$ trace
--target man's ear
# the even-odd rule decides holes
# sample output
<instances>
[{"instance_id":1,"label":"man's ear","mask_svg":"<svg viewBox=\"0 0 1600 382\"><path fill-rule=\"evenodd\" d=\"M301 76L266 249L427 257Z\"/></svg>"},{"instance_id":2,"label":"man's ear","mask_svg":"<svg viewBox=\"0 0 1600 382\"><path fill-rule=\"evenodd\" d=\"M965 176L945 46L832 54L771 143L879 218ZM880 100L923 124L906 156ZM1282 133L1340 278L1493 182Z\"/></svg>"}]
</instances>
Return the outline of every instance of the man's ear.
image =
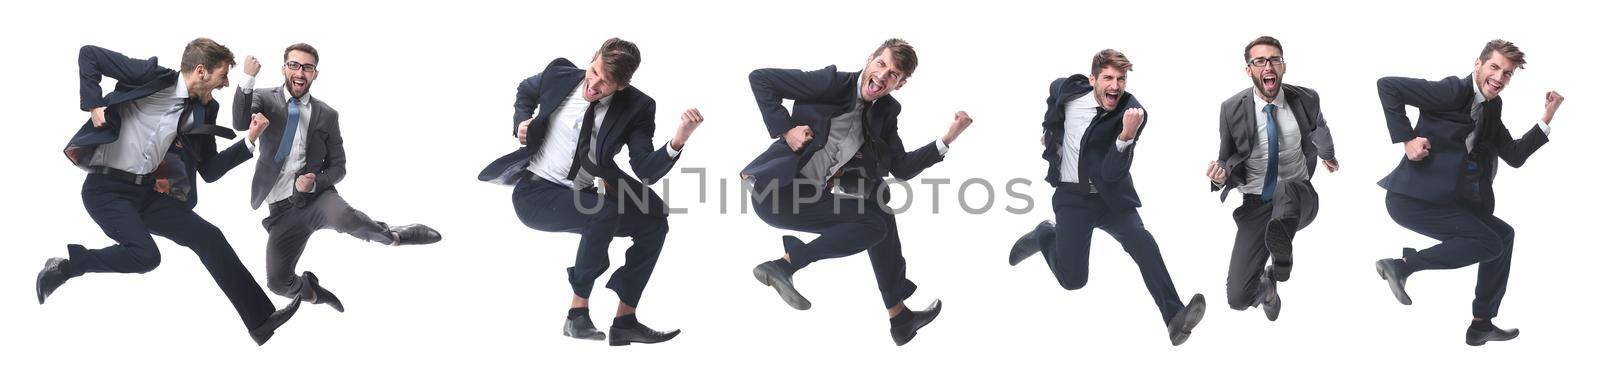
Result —
<instances>
[{"instance_id":1,"label":"man's ear","mask_svg":"<svg viewBox=\"0 0 1600 382\"><path fill-rule=\"evenodd\" d=\"M894 89L894 90L898 90L904 86L908 81L908 78L902 78L896 85Z\"/></svg>"}]
</instances>

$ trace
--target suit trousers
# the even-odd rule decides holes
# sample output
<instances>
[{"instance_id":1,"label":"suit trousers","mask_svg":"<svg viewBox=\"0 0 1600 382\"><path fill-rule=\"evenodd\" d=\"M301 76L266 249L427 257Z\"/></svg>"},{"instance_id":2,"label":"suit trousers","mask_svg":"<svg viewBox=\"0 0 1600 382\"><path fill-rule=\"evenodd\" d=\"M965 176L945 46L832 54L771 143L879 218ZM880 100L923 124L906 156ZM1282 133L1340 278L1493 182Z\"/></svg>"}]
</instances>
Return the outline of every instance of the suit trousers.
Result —
<instances>
[{"instance_id":1,"label":"suit trousers","mask_svg":"<svg viewBox=\"0 0 1600 382\"><path fill-rule=\"evenodd\" d=\"M887 211L882 204L872 199L834 196L825 188L797 181L787 186L769 187L770 193L752 193L752 204L758 217L774 228L818 234L818 238L796 245L784 244L794 267L801 268L820 260L844 257L867 251L884 305L887 309L901 303L914 293L917 286L906 278L906 262L903 255L894 214Z\"/></svg>"},{"instance_id":2,"label":"suit trousers","mask_svg":"<svg viewBox=\"0 0 1600 382\"><path fill-rule=\"evenodd\" d=\"M294 271L312 233L327 228L364 240L388 245L394 242L386 224L371 219L364 213L353 208L332 188L313 195L312 200L297 208L289 198L270 205L269 216L261 222L268 233L266 253L268 287L274 293L282 296L310 298L312 293L302 278Z\"/></svg>"},{"instance_id":3,"label":"suit trousers","mask_svg":"<svg viewBox=\"0 0 1600 382\"><path fill-rule=\"evenodd\" d=\"M640 208L624 207L612 196L604 196L588 190L575 190L528 174L518 181L513 192L513 205L520 220L527 226L539 231L581 234L574 266L567 269L569 282L575 295L588 299L595 282L609 267L609 245L614 237L632 237L633 244L626 252L624 265L615 271L606 286L617 293L622 303L636 307L658 261L668 230L667 217L648 214Z\"/></svg>"},{"instance_id":4,"label":"suit trousers","mask_svg":"<svg viewBox=\"0 0 1600 382\"><path fill-rule=\"evenodd\" d=\"M194 251L208 272L238 313L247 329L253 329L262 324L275 309L265 293L242 263L220 230L199 216L184 203L156 191L150 186L141 186L102 175L92 174L87 176L80 193L88 214L115 244L104 248L70 252L70 277L88 273L145 273L155 269L162 259L152 234L167 238Z\"/></svg>"},{"instance_id":5,"label":"suit trousers","mask_svg":"<svg viewBox=\"0 0 1600 382\"><path fill-rule=\"evenodd\" d=\"M1138 267L1144 282L1160 311L1163 325L1170 321L1184 306L1177 293L1154 237L1145 229L1136 208L1111 210L1098 193L1084 193L1064 187L1057 187L1052 199L1056 220L1055 230L1046 230L1036 235L1043 256L1060 285L1069 290L1080 289L1087 284L1090 247L1093 230L1097 228L1111 235L1133 259Z\"/></svg>"},{"instance_id":6,"label":"suit trousers","mask_svg":"<svg viewBox=\"0 0 1600 382\"><path fill-rule=\"evenodd\" d=\"M1256 306L1264 301L1265 291L1260 285L1260 280L1271 254L1266 245L1268 224L1283 224L1291 240L1296 232L1307 227L1316 217L1319 206L1319 196L1307 181L1279 182L1277 194L1271 202L1263 202L1258 194L1243 194L1243 204L1232 213L1237 229L1228 270L1226 286L1228 303L1231 308L1241 310Z\"/></svg>"},{"instance_id":7,"label":"suit trousers","mask_svg":"<svg viewBox=\"0 0 1600 382\"><path fill-rule=\"evenodd\" d=\"M1478 263L1478 276L1472 311L1474 317L1487 319L1496 317L1508 283L1515 233L1510 225L1473 203L1464 202L1442 205L1391 192L1385 198L1389 215L1402 227L1440 241L1439 244L1405 256L1400 271L1405 275L1424 270L1453 269Z\"/></svg>"}]
</instances>

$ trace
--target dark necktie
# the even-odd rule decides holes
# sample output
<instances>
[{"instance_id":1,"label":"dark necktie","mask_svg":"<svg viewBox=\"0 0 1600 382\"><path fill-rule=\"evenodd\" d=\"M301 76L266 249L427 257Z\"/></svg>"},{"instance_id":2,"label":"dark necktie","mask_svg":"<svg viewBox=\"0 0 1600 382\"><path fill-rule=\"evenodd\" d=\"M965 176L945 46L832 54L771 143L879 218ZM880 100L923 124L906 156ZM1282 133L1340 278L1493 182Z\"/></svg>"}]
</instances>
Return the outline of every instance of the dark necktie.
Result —
<instances>
[{"instance_id":1,"label":"dark necktie","mask_svg":"<svg viewBox=\"0 0 1600 382\"><path fill-rule=\"evenodd\" d=\"M589 104L584 115L581 127L572 165L567 176L568 181L572 181L577 179L580 168L593 176L597 175L596 166L590 159L591 145L591 138L594 134L595 124L595 113L598 102L593 102Z\"/></svg>"},{"instance_id":2,"label":"dark necktie","mask_svg":"<svg viewBox=\"0 0 1600 382\"><path fill-rule=\"evenodd\" d=\"M1279 136L1279 128L1276 120L1275 113L1277 106L1274 104L1269 104L1265 106L1266 120L1266 131L1268 144L1266 173L1261 198L1263 202L1271 201L1275 193L1276 185L1278 178Z\"/></svg>"},{"instance_id":3,"label":"dark necktie","mask_svg":"<svg viewBox=\"0 0 1600 382\"><path fill-rule=\"evenodd\" d=\"M291 97L287 105L288 113L286 124L286 129L274 158L274 162L281 165L293 147L295 137L297 133L300 116L298 101Z\"/></svg>"}]
</instances>

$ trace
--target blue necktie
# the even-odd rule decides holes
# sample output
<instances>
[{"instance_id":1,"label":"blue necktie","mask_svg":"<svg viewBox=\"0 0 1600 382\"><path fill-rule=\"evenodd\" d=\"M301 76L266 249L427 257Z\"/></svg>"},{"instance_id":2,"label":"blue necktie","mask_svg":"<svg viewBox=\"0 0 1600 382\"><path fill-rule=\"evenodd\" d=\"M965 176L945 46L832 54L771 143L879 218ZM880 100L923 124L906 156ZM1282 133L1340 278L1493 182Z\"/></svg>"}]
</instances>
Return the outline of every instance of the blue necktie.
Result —
<instances>
[{"instance_id":1,"label":"blue necktie","mask_svg":"<svg viewBox=\"0 0 1600 382\"><path fill-rule=\"evenodd\" d=\"M1267 116L1266 123L1266 130L1268 146L1268 155L1266 171L1261 197L1263 202L1272 200L1275 193L1276 184L1278 179L1279 139L1278 125L1276 121L1275 113L1277 106L1274 104L1269 104L1265 106L1265 112Z\"/></svg>"},{"instance_id":2,"label":"blue necktie","mask_svg":"<svg viewBox=\"0 0 1600 382\"><path fill-rule=\"evenodd\" d=\"M288 113L285 133L274 158L274 162L281 165L289 153L292 148L297 130L300 117L300 113L297 100L291 98L288 104Z\"/></svg>"}]
</instances>

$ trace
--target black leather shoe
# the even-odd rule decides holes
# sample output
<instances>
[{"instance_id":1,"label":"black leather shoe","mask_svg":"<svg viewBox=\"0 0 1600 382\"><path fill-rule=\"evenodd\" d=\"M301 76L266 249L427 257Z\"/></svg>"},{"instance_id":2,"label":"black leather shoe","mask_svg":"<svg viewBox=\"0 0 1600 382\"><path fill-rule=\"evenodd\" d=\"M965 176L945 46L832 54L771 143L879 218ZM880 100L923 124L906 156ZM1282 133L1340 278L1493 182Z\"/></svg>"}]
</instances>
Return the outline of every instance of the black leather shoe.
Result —
<instances>
[{"instance_id":1,"label":"black leather shoe","mask_svg":"<svg viewBox=\"0 0 1600 382\"><path fill-rule=\"evenodd\" d=\"M43 304L47 298L67 280L71 278L69 275L70 261L65 258L50 258L46 263L42 269L38 274L36 280L36 293L39 303Z\"/></svg>"},{"instance_id":2,"label":"black leather shoe","mask_svg":"<svg viewBox=\"0 0 1600 382\"><path fill-rule=\"evenodd\" d=\"M606 334L597 330L591 319L587 315L583 315L576 318L569 318L565 320L563 331L564 335L572 338L598 341L606 339Z\"/></svg>"},{"instance_id":3,"label":"black leather shoe","mask_svg":"<svg viewBox=\"0 0 1600 382\"><path fill-rule=\"evenodd\" d=\"M420 245L431 244L439 242L442 238L441 234L435 230L425 225L419 224L413 224L395 227L391 227L390 231L394 233L398 238L394 245Z\"/></svg>"},{"instance_id":4,"label":"black leather shoe","mask_svg":"<svg viewBox=\"0 0 1600 382\"><path fill-rule=\"evenodd\" d=\"M1399 259L1384 259L1376 261L1376 269L1379 274L1387 283L1393 294L1402 305L1411 305L1413 302L1405 290L1406 276L1400 276L1400 272L1399 268L1401 264ZM1406 251L1415 251L1408 248Z\"/></svg>"},{"instance_id":5,"label":"black leather shoe","mask_svg":"<svg viewBox=\"0 0 1600 382\"><path fill-rule=\"evenodd\" d=\"M763 263L754 268L753 273L756 279L762 283L775 289L783 301L795 309L806 310L811 307L811 303L794 288L792 281L792 274L776 263L784 260L780 259Z\"/></svg>"},{"instance_id":6,"label":"black leather shoe","mask_svg":"<svg viewBox=\"0 0 1600 382\"><path fill-rule=\"evenodd\" d=\"M1009 264L1014 266L1029 257L1041 251L1038 241L1039 233L1044 230L1051 230L1055 228L1049 220L1045 220L1037 225L1033 230L1019 238L1014 244L1010 251L1009 258Z\"/></svg>"},{"instance_id":7,"label":"black leather shoe","mask_svg":"<svg viewBox=\"0 0 1600 382\"><path fill-rule=\"evenodd\" d=\"M891 326L890 330L892 338L897 346L903 346L915 337L919 329L929 324L938 316L942 309L942 305L941 301L936 299L928 308L922 311L905 311L901 314L912 314L911 320L902 325Z\"/></svg>"},{"instance_id":8,"label":"black leather shoe","mask_svg":"<svg viewBox=\"0 0 1600 382\"><path fill-rule=\"evenodd\" d=\"M1490 341L1507 341L1515 338L1520 334L1519 330L1514 328L1507 330L1503 330L1491 324L1489 329L1485 330L1477 330L1470 326L1466 332L1466 343L1471 346L1480 346Z\"/></svg>"},{"instance_id":9,"label":"black leather shoe","mask_svg":"<svg viewBox=\"0 0 1600 382\"><path fill-rule=\"evenodd\" d=\"M302 279L307 283L306 287L312 291L312 296L307 298L306 302L314 304L326 304L339 312L345 312L341 302L333 293L322 287L316 275L308 271L302 272Z\"/></svg>"},{"instance_id":10,"label":"black leather shoe","mask_svg":"<svg viewBox=\"0 0 1600 382\"><path fill-rule=\"evenodd\" d=\"M250 336L259 346L264 344L275 334L275 330L288 321L297 311L302 301L300 297L296 297L285 307L272 313L263 323L249 331Z\"/></svg>"},{"instance_id":11,"label":"black leather shoe","mask_svg":"<svg viewBox=\"0 0 1600 382\"><path fill-rule=\"evenodd\" d=\"M1266 296L1262 304L1262 309L1269 321L1276 321L1280 315L1282 304L1281 297L1278 293L1277 286L1277 281L1265 273L1261 279L1261 287L1265 289ZM1273 267L1268 268L1269 274Z\"/></svg>"},{"instance_id":12,"label":"black leather shoe","mask_svg":"<svg viewBox=\"0 0 1600 382\"><path fill-rule=\"evenodd\" d=\"M1195 294L1190 301L1168 324L1169 338L1173 346L1177 346L1183 344L1189 337L1194 327L1196 327L1203 317L1206 307L1204 296L1201 294Z\"/></svg>"},{"instance_id":13,"label":"black leather shoe","mask_svg":"<svg viewBox=\"0 0 1600 382\"><path fill-rule=\"evenodd\" d=\"M681 333L681 330L672 330L668 332L658 332L640 323L631 328L620 328L613 326L610 329L610 333L609 346L625 346L634 343L650 344L664 342L672 339Z\"/></svg>"},{"instance_id":14,"label":"black leather shoe","mask_svg":"<svg viewBox=\"0 0 1600 382\"><path fill-rule=\"evenodd\" d=\"M1289 279L1293 263L1293 247L1292 243L1294 230L1297 224L1294 220L1270 221L1265 232L1265 244L1272 260L1272 266L1269 273L1275 281L1285 281Z\"/></svg>"}]
</instances>

